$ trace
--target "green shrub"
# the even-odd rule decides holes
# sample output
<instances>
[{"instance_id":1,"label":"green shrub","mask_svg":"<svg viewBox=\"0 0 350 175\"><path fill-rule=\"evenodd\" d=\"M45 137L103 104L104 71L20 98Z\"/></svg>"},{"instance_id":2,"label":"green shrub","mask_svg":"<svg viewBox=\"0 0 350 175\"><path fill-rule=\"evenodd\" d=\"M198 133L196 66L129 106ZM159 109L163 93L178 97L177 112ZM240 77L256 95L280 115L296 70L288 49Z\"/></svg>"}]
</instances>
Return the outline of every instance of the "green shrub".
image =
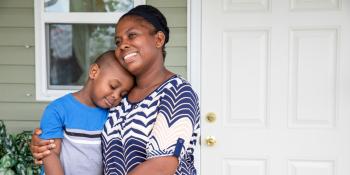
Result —
<instances>
[{"instance_id":1,"label":"green shrub","mask_svg":"<svg viewBox=\"0 0 350 175\"><path fill-rule=\"evenodd\" d=\"M1 119L0 121L0 175L36 175L40 174L40 166L34 165L33 158L31 154L29 145L31 138L31 131L23 131L22 133L15 135L8 135L6 132L6 127Z\"/></svg>"}]
</instances>

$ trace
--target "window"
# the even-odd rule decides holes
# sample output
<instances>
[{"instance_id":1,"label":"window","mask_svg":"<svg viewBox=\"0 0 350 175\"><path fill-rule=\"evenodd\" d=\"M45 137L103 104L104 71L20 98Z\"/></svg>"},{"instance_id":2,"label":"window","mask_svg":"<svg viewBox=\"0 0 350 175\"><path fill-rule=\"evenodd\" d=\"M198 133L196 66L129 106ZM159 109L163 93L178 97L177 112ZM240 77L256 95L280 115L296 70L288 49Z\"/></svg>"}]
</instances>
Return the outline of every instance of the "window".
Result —
<instances>
[{"instance_id":1,"label":"window","mask_svg":"<svg viewBox=\"0 0 350 175\"><path fill-rule=\"evenodd\" d=\"M110 49L114 49L114 26L117 20L126 12L133 7L141 4L145 4L145 0L46 0L42 1L35 1L35 34L36 56L36 100L45 101L53 100L63 95L80 89L86 80L89 66L99 54Z\"/></svg>"}]
</instances>

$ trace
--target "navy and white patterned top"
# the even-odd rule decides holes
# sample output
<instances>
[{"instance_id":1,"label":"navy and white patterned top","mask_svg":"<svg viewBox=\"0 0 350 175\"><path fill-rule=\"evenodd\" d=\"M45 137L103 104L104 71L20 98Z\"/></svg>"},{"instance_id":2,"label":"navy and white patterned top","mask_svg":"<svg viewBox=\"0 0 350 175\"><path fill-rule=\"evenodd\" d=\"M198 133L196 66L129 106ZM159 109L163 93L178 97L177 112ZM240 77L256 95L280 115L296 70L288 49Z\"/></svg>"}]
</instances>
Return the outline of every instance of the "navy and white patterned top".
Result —
<instances>
[{"instance_id":1,"label":"navy and white patterned top","mask_svg":"<svg viewBox=\"0 0 350 175\"><path fill-rule=\"evenodd\" d=\"M126 96L117 107L111 109L102 134L102 142L104 174L110 174L125 175L139 164L150 158L166 156L178 156L179 164L175 175L193 175L197 174L194 164L194 159L193 155L199 134L199 125L200 115L198 98L191 86L187 81L175 74L143 100L137 103L130 103Z\"/></svg>"}]
</instances>

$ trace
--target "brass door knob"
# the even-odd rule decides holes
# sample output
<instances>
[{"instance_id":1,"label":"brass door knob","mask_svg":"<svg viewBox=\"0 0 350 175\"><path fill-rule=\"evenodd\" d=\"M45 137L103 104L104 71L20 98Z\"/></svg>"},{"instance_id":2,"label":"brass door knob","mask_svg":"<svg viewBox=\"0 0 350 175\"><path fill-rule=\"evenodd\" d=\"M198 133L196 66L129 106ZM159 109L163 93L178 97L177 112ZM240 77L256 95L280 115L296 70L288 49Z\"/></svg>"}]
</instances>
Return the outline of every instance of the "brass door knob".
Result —
<instances>
[{"instance_id":1,"label":"brass door knob","mask_svg":"<svg viewBox=\"0 0 350 175\"><path fill-rule=\"evenodd\" d=\"M206 117L207 121L211 123L215 122L216 118L216 114L214 112L210 112L208 113L207 113Z\"/></svg>"},{"instance_id":2,"label":"brass door knob","mask_svg":"<svg viewBox=\"0 0 350 175\"><path fill-rule=\"evenodd\" d=\"M216 141L215 137L211 136L209 136L206 138L206 142L207 146L211 146L210 147L215 145L217 141Z\"/></svg>"}]
</instances>

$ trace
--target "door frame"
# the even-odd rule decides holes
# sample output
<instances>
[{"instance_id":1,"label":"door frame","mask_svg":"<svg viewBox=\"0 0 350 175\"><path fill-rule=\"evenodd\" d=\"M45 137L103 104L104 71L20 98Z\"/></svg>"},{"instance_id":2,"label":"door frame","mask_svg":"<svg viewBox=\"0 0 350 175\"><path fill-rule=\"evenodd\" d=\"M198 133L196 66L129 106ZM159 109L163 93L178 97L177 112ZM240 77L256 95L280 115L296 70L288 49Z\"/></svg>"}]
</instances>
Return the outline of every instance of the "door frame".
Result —
<instances>
[{"instance_id":1,"label":"door frame","mask_svg":"<svg viewBox=\"0 0 350 175\"><path fill-rule=\"evenodd\" d=\"M201 104L201 86L200 88L201 80L201 48L202 44L201 41L202 27L201 29L202 20L201 11L202 11L201 7L202 0L187 0L187 76L188 80L191 84L195 91L198 95L200 104ZM200 139L195 152L195 167L198 169L199 175L201 171L200 165L201 163L201 156L202 148L200 145L201 141Z\"/></svg>"},{"instance_id":2,"label":"door frame","mask_svg":"<svg viewBox=\"0 0 350 175\"><path fill-rule=\"evenodd\" d=\"M200 97L200 93L201 71L201 19L201 0L188 0L187 3L187 71L187 76L193 87Z\"/></svg>"}]
</instances>

